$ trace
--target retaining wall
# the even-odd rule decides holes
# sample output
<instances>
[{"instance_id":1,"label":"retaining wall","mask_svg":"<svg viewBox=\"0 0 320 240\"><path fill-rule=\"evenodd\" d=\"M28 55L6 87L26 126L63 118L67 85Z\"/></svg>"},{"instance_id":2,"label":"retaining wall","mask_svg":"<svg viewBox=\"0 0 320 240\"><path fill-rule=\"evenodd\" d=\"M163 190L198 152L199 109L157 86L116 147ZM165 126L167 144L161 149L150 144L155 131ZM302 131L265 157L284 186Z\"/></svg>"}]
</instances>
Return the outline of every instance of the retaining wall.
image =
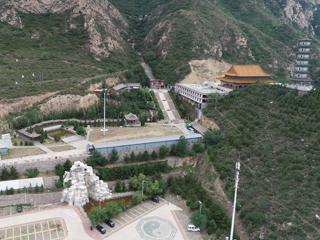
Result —
<instances>
[{"instance_id":1,"label":"retaining wall","mask_svg":"<svg viewBox=\"0 0 320 240\"><path fill-rule=\"evenodd\" d=\"M61 156L57 157L47 158L37 158L37 156L33 156L28 160L24 160L14 161L10 162L10 159L6 160L6 163L0 163L0 169L4 167L8 169L13 165L21 175L25 173L25 169L37 167L39 172L54 171L56 164L63 164L68 158L72 164L76 161L84 162L90 155L84 153L82 154L78 154ZM137 155L139 152L143 153L146 149L150 155L154 149L158 155L160 147L154 147L152 148L136 149L132 150L120 151L118 152L119 160L115 163L122 162L126 153L127 154L130 155L132 151ZM179 158L175 159L168 160L168 163L173 168L176 162L176 166L181 166L183 165L178 165L180 160ZM110 158L111 153L105 153L101 154L107 158ZM148 160L151 161L153 160Z\"/></svg>"}]
</instances>

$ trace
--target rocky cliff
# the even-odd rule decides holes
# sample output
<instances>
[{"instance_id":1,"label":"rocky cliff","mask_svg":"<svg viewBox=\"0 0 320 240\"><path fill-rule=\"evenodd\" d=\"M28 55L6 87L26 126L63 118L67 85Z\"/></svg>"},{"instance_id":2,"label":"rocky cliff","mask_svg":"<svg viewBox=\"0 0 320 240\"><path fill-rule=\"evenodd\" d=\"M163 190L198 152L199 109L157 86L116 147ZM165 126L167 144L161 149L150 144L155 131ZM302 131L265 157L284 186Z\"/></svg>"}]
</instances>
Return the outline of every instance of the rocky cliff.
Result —
<instances>
[{"instance_id":1,"label":"rocky cliff","mask_svg":"<svg viewBox=\"0 0 320 240\"><path fill-rule=\"evenodd\" d=\"M7 1L4 1L0 7L0 18L2 22L6 21L10 24L18 27L23 28L24 24L19 16L19 12L26 13L34 13L38 14L55 13L59 14L70 10L69 29L77 28L77 26L72 23L72 19L81 15L84 17L85 21L84 26L90 37L89 50L99 56L107 57L112 50L123 50L123 38L121 37L121 33L126 31L128 24L116 8L106 0L100 0L96 1L90 0L70 0L66 1L62 0L11 0Z\"/></svg>"}]
</instances>

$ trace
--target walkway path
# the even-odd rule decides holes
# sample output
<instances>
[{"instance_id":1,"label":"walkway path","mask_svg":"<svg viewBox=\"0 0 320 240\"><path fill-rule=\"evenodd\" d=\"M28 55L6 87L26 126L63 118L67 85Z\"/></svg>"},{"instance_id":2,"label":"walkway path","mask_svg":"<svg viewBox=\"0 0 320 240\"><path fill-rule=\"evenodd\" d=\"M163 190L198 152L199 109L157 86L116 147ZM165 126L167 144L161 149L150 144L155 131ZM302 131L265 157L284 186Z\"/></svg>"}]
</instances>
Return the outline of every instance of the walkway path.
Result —
<instances>
[{"instance_id":1,"label":"walkway path","mask_svg":"<svg viewBox=\"0 0 320 240\"><path fill-rule=\"evenodd\" d=\"M146 74L149 78L150 80L154 80L155 78L152 72L152 71L147 63L144 62L143 57L141 60L141 65L144 69Z\"/></svg>"},{"instance_id":2,"label":"walkway path","mask_svg":"<svg viewBox=\"0 0 320 240\"><path fill-rule=\"evenodd\" d=\"M176 109L174 104L167 90L158 90L154 89L154 92L157 99L160 107L166 120L174 121L179 120L181 120L180 116L177 110Z\"/></svg>"}]
</instances>

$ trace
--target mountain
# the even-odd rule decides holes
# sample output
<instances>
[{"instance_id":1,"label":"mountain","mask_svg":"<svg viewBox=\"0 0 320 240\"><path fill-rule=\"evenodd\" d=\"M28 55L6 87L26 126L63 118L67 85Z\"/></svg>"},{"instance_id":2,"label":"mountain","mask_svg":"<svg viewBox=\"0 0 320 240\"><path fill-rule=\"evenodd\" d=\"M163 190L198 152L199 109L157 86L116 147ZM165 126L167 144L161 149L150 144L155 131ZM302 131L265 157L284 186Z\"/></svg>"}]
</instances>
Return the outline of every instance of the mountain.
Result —
<instances>
[{"instance_id":1,"label":"mountain","mask_svg":"<svg viewBox=\"0 0 320 240\"><path fill-rule=\"evenodd\" d=\"M85 0L75 1L33 0L23 1L13 0L3 1L0 6L1 32L6 33L0 37L0 71L6 73L2 76L2 86L13 84L23 75L29 76L29 82L35 81L30 76L33 72L44 71L45 80L49 80L70 77L85 77L112 71L130 69L137 63L136 52L141 51L146 61L150 64L156 78L165 79L170 84L180 81L190 72L189 60L212 58L236 64L260 64L266 72L274 74L274 80L285 81L289 78L293 71L298 40L307 34L314 39L310 73L315 85L319 84L319 71L320 67L319 54L320 21L319 0L195 0L121 0L99 1ZM27 59L21 67L14 63L16 58ZM129 46L134 42L134 50ZM130 72L126 76L133 76ZM139 16L143 17L140 21Z\"/></svg>"},{"instance_id":2,"label":"mountain","mask_svg":"<svg viewBox=\"0 0 320 240\"><path fill-rule=\"evenodd\" d=\"M192 0L187 1L177 0L168 1L164 0L143 1L111 0L124 16L133 16L129 22L132 32L137 43L136 49L154 53L154 55L150 54L150 64L153 68L156 77L165 79L173 83L184 77L190 71L187 62L192 59L201 59L211 57L224 60L230 63L240 64L257 63L262 65L266 71L274 74L276 79L280 80L289 77L293 70L298 39L303 37L308 29L309 37L314 38L313 56L311 73L313 80L318 80L320 63L319 62L319 28L320 20L318 8L319 1L301 1L293 0L289 1L275 0ZM134 15L145 15L149 16L140 21Z\"/></svg>"}]
</instances>

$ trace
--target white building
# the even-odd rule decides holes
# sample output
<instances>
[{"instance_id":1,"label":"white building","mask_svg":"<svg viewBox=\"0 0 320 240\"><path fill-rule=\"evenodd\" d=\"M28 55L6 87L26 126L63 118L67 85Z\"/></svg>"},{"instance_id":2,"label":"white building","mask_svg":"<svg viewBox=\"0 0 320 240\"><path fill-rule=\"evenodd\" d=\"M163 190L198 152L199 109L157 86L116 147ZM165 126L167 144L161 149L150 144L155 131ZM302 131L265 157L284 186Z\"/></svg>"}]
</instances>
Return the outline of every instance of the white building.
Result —
<instances>
[{"instance_id":1,"label":"white building","mask_svg":"<svg viewBox=\"0 0 320 240\"><path fill-rule=\"evenodd\" d=\"M232 89L222 89L224 90L219 89L219 87L215 88L212 86L205 84L207 85L189 84L175 84L175 91L180 95L189 100L193 103L195 104L196 108L201 109L207 107L208 101L208 96L212 93L218 93L222 95L222 96L226 96Z\"/></svg>"}]
</instances>

